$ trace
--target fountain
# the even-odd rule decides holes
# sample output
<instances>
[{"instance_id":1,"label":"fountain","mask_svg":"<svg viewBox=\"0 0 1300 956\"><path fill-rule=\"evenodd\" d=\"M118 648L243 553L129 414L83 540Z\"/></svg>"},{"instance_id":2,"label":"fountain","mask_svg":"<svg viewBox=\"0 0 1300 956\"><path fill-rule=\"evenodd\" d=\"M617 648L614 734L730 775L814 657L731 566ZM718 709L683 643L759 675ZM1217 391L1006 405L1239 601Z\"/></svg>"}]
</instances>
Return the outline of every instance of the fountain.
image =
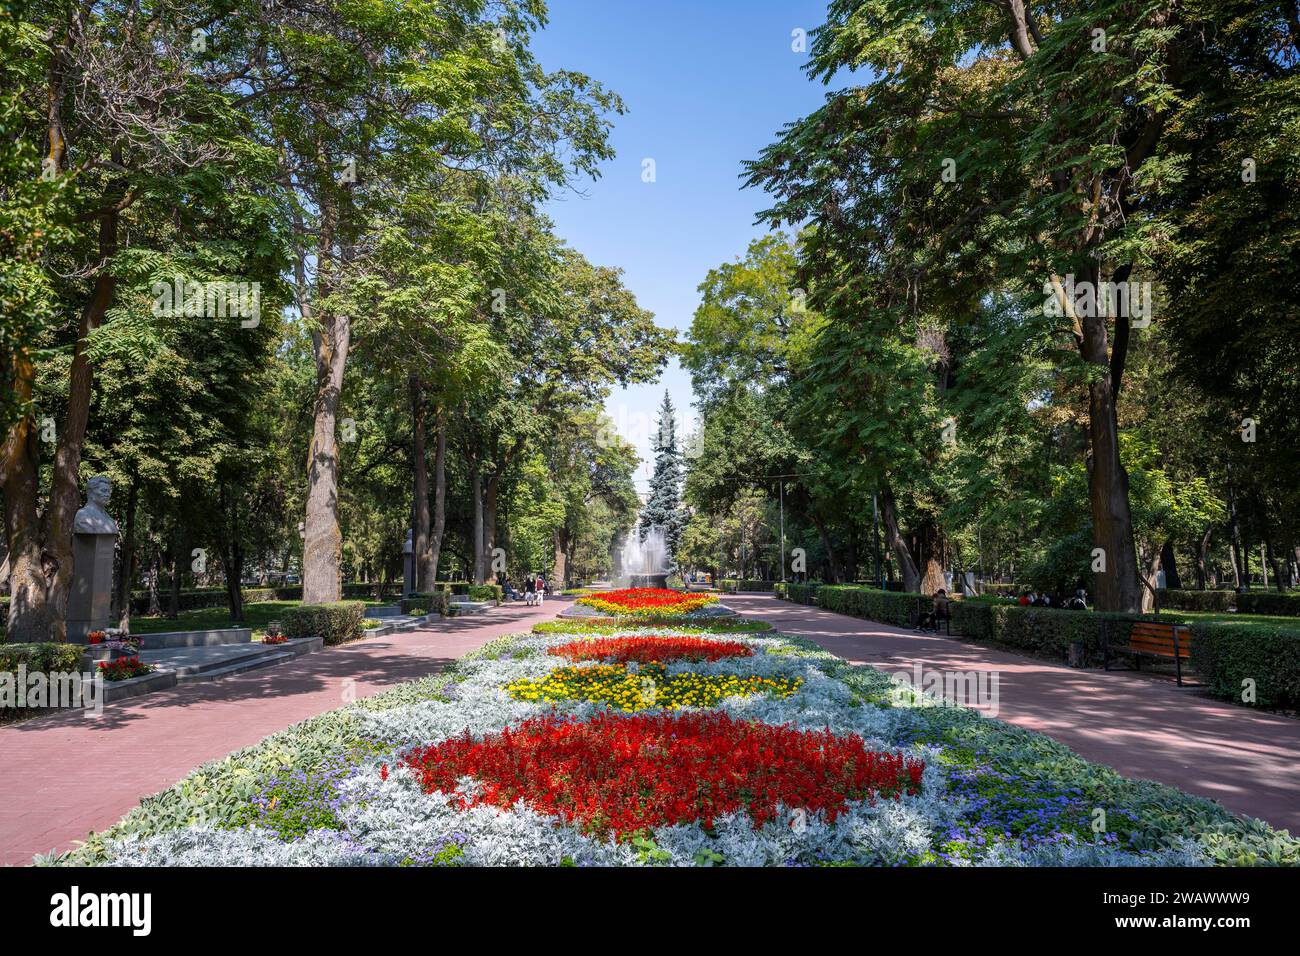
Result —
<instances>
[{"instance_id":1,"label":"fountain","mask_svg":"<svg viewBox=\"0 0 1300 956\"><path fill-rule=\"evenodd\" d=\"M643 540L635 527L626 537L622 552L622 569L630 587L642 587L665 588L668 575L666 543L662 527L653 524L647 529Z\"/></svg>"}]
</instances>

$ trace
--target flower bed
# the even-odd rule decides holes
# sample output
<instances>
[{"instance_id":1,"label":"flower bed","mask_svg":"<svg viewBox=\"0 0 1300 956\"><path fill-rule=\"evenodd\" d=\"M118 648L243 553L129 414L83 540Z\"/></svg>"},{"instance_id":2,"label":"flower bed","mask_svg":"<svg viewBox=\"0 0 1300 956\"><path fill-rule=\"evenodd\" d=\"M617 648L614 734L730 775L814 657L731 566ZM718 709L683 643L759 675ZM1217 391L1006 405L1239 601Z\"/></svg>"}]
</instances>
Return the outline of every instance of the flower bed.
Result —
<instances>
[{"instance_id":1,"label":"flower bed","mask_svg":"<svg viewBox=\"0 0 1300 956\"><path fill-rule=\"evenodd\" d=\"M547 649L549 654L568 658L573 661L599 660L622 663L634 662L641 663L662 662L678 660L699 661L716 661L725 657L747 657L753 654L749 646L738 641L707 640L699 637L683 635L655 636L596 639L574 641Z\"/></svg>"},{"instance_id":2,"label":"flower bed","mask_svg":"<svg viewBox=\"0 0 1300 956\"><path fill-rule=\"evenodd\" d=\"M105 680L114 681L120 681L152 673L155 669L154 665L144 663L136 656L119 658L109 661L101 661L98 665L99 672Z\"/></svg>"},{"instance_id":3,"label":"flower bed","mask_svg":"<svg viewBox=\"0 0 1300 956\"><path fill-rule=\"evenodd\" d=\"M721 697L712 707L653 707L631 714L588 700L521 700L508 689L518 681L544 682L572 664L551 650L573 641L572 635L543 633L498 640L440 673L312 719L195 772L58 862L83 865L698 865L864 864L869 865L1178 865L1300 863L1300 842L1257 821L1236 817L1210 801L1089 763L1047 737L915 694L914 704L880 671L848 665L800 639L767 634L745 635L751 655L623 667L623 673L697 679L798 681L791 694L754 693ZM626 628L614 638L677 637L676 630ZM1104 831L1093 830L1104 808Z\"/></svg>"},{"instance_id":4,"label":"flower bed","mask_svg":"<svg viewBox=\"0 0 1300 956\"><path fill-rule=\"evenodd\" d=\"M539 680L518 680L507 685L507 691L518 699L532 701L556 701L575 700L606 704L625 711L654 707L676 708L687 707L712 707L724 698L766 693L787 698L797 690L802 681L779 678L713 674L707 675L684 672L668 675L661 665L653 664L633 670L629 666L596 664L582 667L564 667Z\"/></svg>"},{"instance_id":5,"label":"flower bed","mask_svg":"<svg viewBox=\"0 0 1300 956\"><path fill-rule=\"evenodd\" d=\"M706 594L692 594L669 589L651 588L630 588L621 590L610 591L578 598L576 603L594 608L615 617L628 617L645 618L689 614L717 601L717 596Z\"/></svg>"},{"instance_id":6,"label":"flower bed","mask_svg":"<svg viewBox=\"0 0 1300 956\"><path fill-rule=\"evenodd\" d=\"M617 716L603 713L585 721L546 715L478 741L467 734L408 754L401 763L412 770L424 792L445 792L459 808L488 804L508 809L521 799L536 811L579 825L588 832L621 836L649 832L652 828L697 822L710 831L719 816L745 811L755 829L776 818L777 805L797 806L833 822L850 800L874 802L877 796L896 798L920 789L924 763L899 754L868 751L860 738L732 719L727 714L707 712L684 715ZM483 785L472 794L461 793L458 781L468 775Z\"/></svg>"}]
</instances>

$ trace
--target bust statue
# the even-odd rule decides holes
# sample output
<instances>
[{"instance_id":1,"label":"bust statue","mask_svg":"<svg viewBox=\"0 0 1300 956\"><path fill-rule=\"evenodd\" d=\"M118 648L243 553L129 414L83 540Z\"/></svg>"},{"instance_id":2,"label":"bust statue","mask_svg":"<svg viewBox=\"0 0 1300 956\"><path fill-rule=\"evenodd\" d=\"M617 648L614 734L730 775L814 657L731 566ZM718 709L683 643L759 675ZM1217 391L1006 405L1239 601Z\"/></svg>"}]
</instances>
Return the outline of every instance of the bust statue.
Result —
<instances>
[{"instance_id":1,"label":"bust statue","mask_svg":"<svg viewBox=\"0 0 1300 956\"><path fill-rule=\"evenodd\" d=\"M78 510L74 518L74 534L118 534L118 527L115 521L105 510L111 494L111 484L109 478L103 474L91 478L87 485L87 500L85 506Z\"/></svg>"}]
</instances>

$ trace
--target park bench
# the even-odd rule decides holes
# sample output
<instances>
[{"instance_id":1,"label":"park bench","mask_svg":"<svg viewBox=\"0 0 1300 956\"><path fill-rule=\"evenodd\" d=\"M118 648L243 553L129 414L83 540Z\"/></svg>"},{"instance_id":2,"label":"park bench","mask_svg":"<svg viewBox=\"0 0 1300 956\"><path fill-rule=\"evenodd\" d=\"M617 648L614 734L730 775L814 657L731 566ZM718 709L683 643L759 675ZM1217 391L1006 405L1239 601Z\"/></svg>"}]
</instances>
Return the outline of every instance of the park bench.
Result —
<instances>
[{"instance_id":1,"label":"park bench","mask_svg":"<svg viewBox=\"0 0 1300 956\"><path fill-rule=\"evenodd\" d=\"M933 597L919 597L916 602L916 607L910 618L912 627L919 630L922 620L933 612ZM940 619L945 627L947 636L951 637L951 626L952 614L950 605L947 615ZM934 633L939 634L939 623L934 621Z\"/></svg>"},{"instance_id":2,"label":"park bench","mask_svg":"<svg viewBox=\"0 0 1300 956\"><path fill-rule=\"evenodd\" d=\"M1191 636L1186 625L1148 621L1136 621L1132 625L1125 645L1112 645L1109 639L1109 625L1103 628L1104 669L1109 671L1115 652L1131 655L1139 671L1142 657L1151 657L1161 659L1172 659L1175 665L1177 684L1183 686L1182 663L1190 659Z\"/></svg>"}]
</instances>

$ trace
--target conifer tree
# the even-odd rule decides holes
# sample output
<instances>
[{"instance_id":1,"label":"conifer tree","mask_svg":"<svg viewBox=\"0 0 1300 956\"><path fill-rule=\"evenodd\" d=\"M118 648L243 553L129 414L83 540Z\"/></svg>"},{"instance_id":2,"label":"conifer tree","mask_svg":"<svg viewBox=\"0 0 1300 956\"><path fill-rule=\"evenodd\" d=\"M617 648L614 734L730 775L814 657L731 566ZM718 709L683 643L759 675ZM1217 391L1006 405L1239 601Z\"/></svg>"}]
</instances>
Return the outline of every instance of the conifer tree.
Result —
<instances>
[{"instance_id":1,"label":"conifer tree","mask_svg":"<svg viewBox=\"0 0 1300 956\"><path fill-rule=\"evenodd\" d=\"M639 527L640 538L644 541L652 525L663 529L670 570L676 570L676 556L687 520L681 501L684 467L676 436L675 408L666 390L660 409L659 423L652 447L655 457L655 463L648 500L642 512Z\"/></svg>"}]
</instances>

